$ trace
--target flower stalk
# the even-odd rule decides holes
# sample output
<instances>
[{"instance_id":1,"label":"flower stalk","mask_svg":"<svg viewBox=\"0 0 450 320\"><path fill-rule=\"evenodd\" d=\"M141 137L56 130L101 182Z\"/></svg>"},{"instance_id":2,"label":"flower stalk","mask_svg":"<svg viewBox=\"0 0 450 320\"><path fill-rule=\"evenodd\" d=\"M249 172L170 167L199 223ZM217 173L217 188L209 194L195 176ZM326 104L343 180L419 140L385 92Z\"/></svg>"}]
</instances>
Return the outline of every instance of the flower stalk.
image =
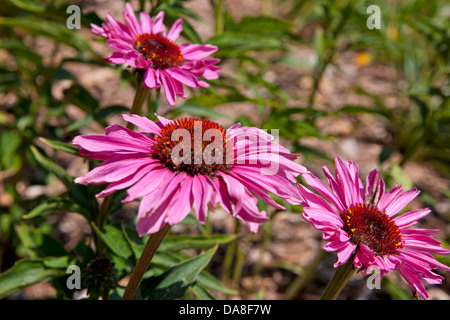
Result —
<instances>
[{"instance_id":1,"label":"flower stalk","mask_svg":"<svg viewBox=\"0 0 450 320\"><path fill-rule=\"evenodd\" d=\"M143 105L148 96L150 90L146 89L143 84L144 72L138 70L136 80L136 90L131 109L129 114L140 114ZM103 225L105 217L111 202L112 195L105 197L99 209L97 218L96 223L97 227L101 229ZM103 251L104 249L100 239L98 237L95 242L96 242L97 253L99 256L103 255ZM128 121L127 126L128 129L132 129L134 125Z\"/></svg>"},{"instance_id":2,"label":"flower stalk","mask_svg":"<svg viewBox=\"0 0 450 320\"><path fill-rule=\"evenodd\" d=\"M144 75L144 71L140 70L137 70L136 83L136 90L132 106L130 112L130 114L135 114L140 115L142 108L143 105L149 94L150 90L146 89L144 85L143 84ZM128 129L133 129L134 125L128 121L127 126Z\"/></svg>"},{"instance_id":3,"label":"flower stalk","mask_svg":"<svg viewBox=\"0 0 450 320\"><path fill-rule=\"evenodd\" d=\"M161 243L169 231L171 226L167 224L160 229L157 233L153 234L149 237L142 253L136 265L131 274L131 276L123 295L122 300L132 300L141 281L144 274L147 270L150 263L153 257Z\"/></svg>"},{"instance_id":4,"label":"flower stalk","mask_svg":"<svg viewBox=\"0 0 450 320\"><path fill-rule=\"evenodd\" d=\"M353 260L354 256L352 256L346 263L338 267L335 272L333 276L325 290L320 300L335 300L345 285L355 272L358 269L353 265Z\"/></svg>"}]
</instances>

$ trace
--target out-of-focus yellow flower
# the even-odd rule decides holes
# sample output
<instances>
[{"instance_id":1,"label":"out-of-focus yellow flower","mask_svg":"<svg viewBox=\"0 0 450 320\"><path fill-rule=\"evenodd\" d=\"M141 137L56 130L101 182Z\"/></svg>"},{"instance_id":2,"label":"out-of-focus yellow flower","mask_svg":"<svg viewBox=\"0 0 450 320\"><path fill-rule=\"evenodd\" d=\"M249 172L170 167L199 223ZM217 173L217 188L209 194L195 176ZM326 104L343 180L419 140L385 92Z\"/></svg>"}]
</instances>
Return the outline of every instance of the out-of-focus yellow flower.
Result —
<instances>
[{"instance_id":1,"label":"out-of-focus yellow flower","mask_svg":"<svg viewBox=\"0 0 450 320\"><path fill-rule=\"evenodd\" d=\"M386 34L389 40L393 41L397 40L398 36L398 28L396 26L392 26L392 25L388 27L386 31Z\"/></svg>"},{"instance_id":2,"label":"out-of-focus yellow flower","mask_svg":"<svg viewBox=\"0 0 450 320\"><path fill-rule=\"evenodd\" d=\"M371 54L367 52L360 52L356 54L355 58L355 62L358 66L362 67L366 66L370 64L372 60Z\"/></svg>"}]
</instances>

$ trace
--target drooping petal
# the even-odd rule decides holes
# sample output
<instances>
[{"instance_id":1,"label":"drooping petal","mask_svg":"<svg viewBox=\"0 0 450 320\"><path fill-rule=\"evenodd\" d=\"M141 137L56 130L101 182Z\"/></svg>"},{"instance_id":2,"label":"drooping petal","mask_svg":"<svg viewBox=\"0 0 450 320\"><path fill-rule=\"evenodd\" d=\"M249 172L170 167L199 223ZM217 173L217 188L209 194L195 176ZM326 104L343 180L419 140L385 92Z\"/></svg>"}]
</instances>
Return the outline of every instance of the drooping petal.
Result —
<instances>
[{"instance_id":1,"label":"drooping petal","mask_svg":"<svg viewBox=\"0 0 450 320\"><path fill-rule=\"evenodd\" d=\"M105 61L116 64L120 65L121 64L125 63L125 61L124 54L120 52L112 52L106 59L105 57Z\"/></svg>"},{"instance_id":2,"label":"drooping petal","mask_svg":"<svg viewBox=\"0 0 450 320\"><path fill-rule=\"evenodd\" d=\"M105 136L103 135L82 135L74 138L73 143L75 146L80 147L88 151L100 153L103 152L112 153L110 152L121 153L148 153L149 151L148 145L151 143L142 144L142 142L138 144L126 140L122 138Z\"/></svg>"},{"instance_id":3,"label":"drooping petal","mask_svg":"<svg viewBox=\"0 0 450 320\"><path fill-rule=\"evenodd\" d=\"M138 198L146 196L154 192L164 185L165 182L170 180L174 175L172 172L165 169L159 164L150 170L137 182L133 186L128 189L128 196L121 201L126 202L130 202Z\"/></svg>"},{"instance_id":4,"label":"drooping petal","mask_svg":"<svg viewBox=\"0 0 450 320\"><path fill-rule=\"evenodd\" d=\"M199 87L198 79L191 73L185 70L178 68L169 68L163 71L167 74L168 74L173 78L188 86L195 88Z\"/></svg>"},{"instance_id":5,"label":"drooping petal","mask_svg":"<svg viewBox=\"0 0 450 320\"><path fill-rule=\"evenodd\" d=\"M405 228L417 223L417 221L429 214L432 211L429 209L418 209L420 210L416 210L405 213L398 216L393 219L397 226L401 228Z\"/></svg>"},{"instance_id":6,"label":"drooping petal","mask_svg":"<svg viewBox=\"0 0 450 320\"><path fill-rule=\"evenodd\" d=\"M334 265L335 268L346 263L353 253L355 251L356 245L353 244L348 242L342 247L344 248L340 250L337 255L338 258Z\"/></svg>"},{"instance_id":7,"label":"drooping petal","mask_svg":"<svg viewBox=\"0 0 450 320\"><path fill-rule=\"evenodd\" d=\"M193 178L189 176L186 176L183 181L179 184L179 188L178 193L174 196L174 200L176 200L171 207L170 211L167 212L166 217L166 223L173 225L178 223L182 221L189 213L193 205L194 201L193 196L191 192L193 183Z\"/></svg>"},{"instance_id":8,"label":"drooping petal","mask_svg":"<svg viewBox=\"0 0 450 320\"><path fill-rule=\"evenodd\" d=\"M202 175L196 175L193 180L192 189L192 195L194 199L195 205L195 210L197 218L203 225L206 221L206 217L208 209L208 204L211 198L213 185Z\"/></svg>"},{"instance_id":9,"label":"drooping petal","mask_svg":"<svg viewBox=\"0 0 450 320\"><path fill-rule=\"evenodd\" d=\"M162 71L161 74L162 86L163 84L165 95L167 100L170 105L174 106L176 101L176 87L171 77L164 71Z\"/></svg>"},{"instance_id":10,"label":"drooping petal","mask_svg":"<svg viewBox=\"0 0 450 320\"><path fill-rule=\"evenodd\" d=\"M133 155L117 155L105 161L82 177L76 178L74 182L82 184L98 184L109 183L119 181L128 177L142 167L154 162L154 160L139 154Z\"/></svg>"},{"instance_id":11,"label":"drooping petal","mask_svg":"<svg viewBox=\"0 0 450 320\"><path fill-rule=\"evenodd\" d=\"M159 73L155 70L151 68L147 68L145 71L144 78L144 84L147 88L152 89L161 87L161 83L159 77Z\"/></svg>"}]
</instances>

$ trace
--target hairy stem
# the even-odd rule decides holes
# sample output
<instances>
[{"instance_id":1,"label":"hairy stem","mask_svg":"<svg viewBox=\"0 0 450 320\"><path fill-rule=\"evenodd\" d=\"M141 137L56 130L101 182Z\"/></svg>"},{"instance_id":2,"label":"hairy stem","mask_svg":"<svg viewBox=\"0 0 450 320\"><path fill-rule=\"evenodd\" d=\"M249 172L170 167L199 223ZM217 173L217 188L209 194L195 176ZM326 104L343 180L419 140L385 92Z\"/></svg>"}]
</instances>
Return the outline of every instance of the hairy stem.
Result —
<instances>
[{"instance_id":1,"label":"hairy stem","mask_svg":"<svg viewBox=\"0 0 450 320\"><path fill-rule=\"evenodd\" d=\"M335 300L345 285L352 276L357 269L353 263L353 255L346 263L338 267L335 272L333 276L321 298L321 300Z\"/></svg>"},{"instance_id":2,"label":"hairy stem","mask_svg":"<svg viewBox=\"0 0 450 320\"><path fill-rule=\"evenodd\" d=\"M122 300L132 300L140 283L145 272L146 272L151 261L158 248L170 229L170 225L166 224L165 226L161 228L158 232L150 236L140 257L135 267L132 272L130 279L123 295Z\"/></svg>"}]
</instances>

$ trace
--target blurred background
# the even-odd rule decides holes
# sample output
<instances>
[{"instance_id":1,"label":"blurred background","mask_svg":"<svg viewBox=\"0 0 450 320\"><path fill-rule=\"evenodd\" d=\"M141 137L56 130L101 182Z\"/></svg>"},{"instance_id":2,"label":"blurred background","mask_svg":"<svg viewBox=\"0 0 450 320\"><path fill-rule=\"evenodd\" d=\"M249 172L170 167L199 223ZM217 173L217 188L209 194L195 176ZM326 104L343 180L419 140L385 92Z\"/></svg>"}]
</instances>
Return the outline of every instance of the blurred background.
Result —
<instances>
[{"instance_id":1,"label":"blurred background","mask_svg":"<svg viewBox=\"0 0 450 320\"><path fill-rule=\"evenodd\" d=\"M430 207L433 212L421 221L421 227L441 230L435 235L448 249L450 240L450 97L449 75L450 27L450 2L442 0L381 1L217 0L130 1L136 11L145 10L153 16L162 9L166 12L165 23L168 27L179 17L184 18L184 41L217 45L220 49L213 55L221 60L221 78L211 82L211 87L187 90L188 98L171 107L155 92L144 109L144 114L153 119L153 112L172 118L186 114L211 119L226 127L236 122L269 130L279 129L280 143L299 155L298 161L322 179L323 164L333 170L334 156L358 162L361 178L377 167L390 188L400 182L406 190L416 186L422 192L407 209ZM20 277L0 277L0 296L4 299L34 299L65 298L68 293L57 279L65 275L69 257L81 265L88 246L84 243L93 235L91 210L97 210L94 195L99 189L75 187L72 178L85 174L91 164L81 157L69 143L78 134L101 134L109 123L121 121L118 114L129 112L134 95L134 78L129 68L107 64L103 60L111 51L103 39L90 33L90 23L101 25L107 11L121 22L124 4L122 0L48 1L3 0L0 13L0 272L4 273L15 265L23 269ZM207 294L196 287L189 293L193 298L240 299L318 299L332 275L336 254L324 254L321 234L301 218L301 207L287 206L286 212L265 207L272 219L253 235L219 208L203 228L190 220L173 228L173 234L212 235L219 248L205 270L218 281ZM356 273L338 299L412 299L411 290L395 271L382 280L380 290L366 287L367 277ZM138 203L123 206L119 203L107 221L132 223ZM430 299L450 299L450 273L437 270L445 279L442 285L427 286ZM81 9L80 29L68 29L68 6L74 4ZM113 258L120 275L131 269L115 250ZM199 248L188 244L170 250L188 255ZM366 11L370 5L377 5L380 14ZM380 28L370 28L371 22L380 17ZM450 257L435 257L449 266ZM162 259L156 267L165 268Z\"/></svg>"}]
</instances>

